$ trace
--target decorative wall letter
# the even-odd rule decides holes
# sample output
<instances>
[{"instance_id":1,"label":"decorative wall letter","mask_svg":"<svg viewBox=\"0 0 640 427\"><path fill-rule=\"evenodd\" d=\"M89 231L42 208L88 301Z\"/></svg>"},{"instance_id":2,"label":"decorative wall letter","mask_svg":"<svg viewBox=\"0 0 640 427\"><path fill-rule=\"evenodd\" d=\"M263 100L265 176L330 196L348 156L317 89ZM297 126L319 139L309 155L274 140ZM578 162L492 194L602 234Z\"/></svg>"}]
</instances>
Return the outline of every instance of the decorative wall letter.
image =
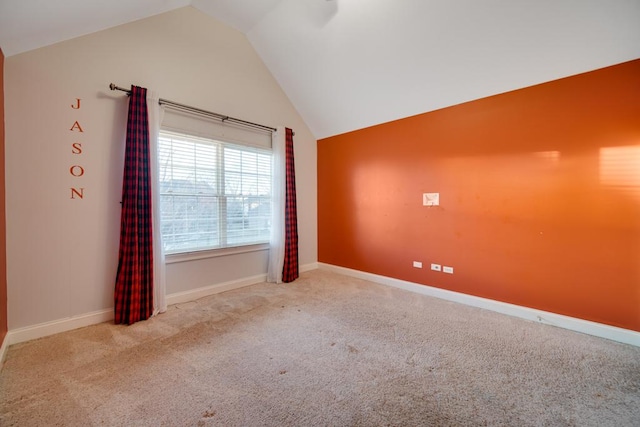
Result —
<instances>
[{"instance_id":1,"label":"decorative wall letter","mask_svg":"<svg viewBox=\"0 0 640 427\"><path fill-rule=\"evenodd\" d=\"M75 177L79 177L84 175L84 169L83 167L78 165L75 165L71 167L70 170L71 175Z\"/></svg>"},{"instance_id":2,"label":"decorative wall letter","mask_svg":"<svg viewBox=\"0 0 640 427\"><path fill-rule=\"evenodd\" d=\"M69 173L75 178L79 178L83 176L85 172L85 170L83 166L76 164L69 167ZM83 199L84 195L84 187L77 188L71 187L71 192L70 199ZM82 142L73 142L71 145L71 152L75 155L80 155L83 153ZM82 133L84 132L78 121L76 120L69 130ZM80 98L75 98L75 103L70 105L72 109L77 110L81 108Z\"/></svg>"},{"instance_id":3,"label":"decorative wall letter","mask_svg":"<svg viewBox=\"0 0 640 427\"><path fill-rule=\"evenodd\" d=\"M76 196L81 199L83 198L84 188L77 189L75 188L71 188L71 199L75 199L76 197Z\"/></svg>"},{"instance_id":4,"label":"decorative wall letter","mask_svg":"<svg viewBox=\"0 0 640 427\"><path fill-rule=\"evenodd\" d=\"M78 121L75 121L73 125L70 129L70 131L74 131L74 129L76 129L80 132L84 132L83 131Z\"/></svg>"}]
</instances>

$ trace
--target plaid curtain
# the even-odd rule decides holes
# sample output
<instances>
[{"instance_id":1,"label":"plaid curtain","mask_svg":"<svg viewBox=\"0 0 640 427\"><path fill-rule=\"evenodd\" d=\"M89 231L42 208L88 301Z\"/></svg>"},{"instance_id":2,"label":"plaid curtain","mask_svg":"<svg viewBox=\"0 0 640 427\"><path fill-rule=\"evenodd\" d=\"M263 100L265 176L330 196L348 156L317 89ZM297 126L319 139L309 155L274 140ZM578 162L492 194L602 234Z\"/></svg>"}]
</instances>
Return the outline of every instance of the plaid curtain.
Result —
<instances>
[{"instance_id":1,"label":"plaid curtain","mask_svg":"<svg viewBox=\"0 0 640 427\"><path fill-rule=\"evenodd\" d=\"M146 88L132 86L129 101L122 198L121 225L119 259L114 295L115 305L115 324L130 324L147 319L153 314L153 263L152 218L149 132Z\"/></svg>"},{"instance_id":2,"label":"plaid curtain","mask_svg":"<svg viewBox=\"0 0 640 427\"><path fill-rule=\"evenodd\" d=\"M295 178L294 151L293 142L293 131L287 127L286 132L286 184L285 207L285 249L282 281L286 283L294 281L299 275L298 250L297 213Z\"/></svg>"}]
</instances>

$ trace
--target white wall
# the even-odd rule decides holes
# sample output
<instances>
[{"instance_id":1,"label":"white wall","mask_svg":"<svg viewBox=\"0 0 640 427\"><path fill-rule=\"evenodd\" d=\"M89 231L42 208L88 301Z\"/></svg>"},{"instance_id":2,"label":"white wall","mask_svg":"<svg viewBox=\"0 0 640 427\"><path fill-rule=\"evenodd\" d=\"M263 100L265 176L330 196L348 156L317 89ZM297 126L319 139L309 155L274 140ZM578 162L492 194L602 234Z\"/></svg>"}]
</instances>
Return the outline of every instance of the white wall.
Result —
<instances>
[{"instance_id":1,"label":"white wall","mask_svg":"<svg viewBox=\"0 0 640 427\"><path fill-rule=\"evenodd\" d=\"M163 98L271 126L283 125L295 129L295 139L301 264L317 262L316 207L316 144L309 130L249 43L244 35L189 7L7 58L5 63L7 239L9 330L112 308L119 237L120 205L127 98L122 92L113 92L108 89L109 82L125 87L133 83L154 90ZM253 253L171 264L167 267L168 293L181 292L266 272L266 252ZM72 201L70 187L84 187L84 199ZM81 165L85 171L83 177L73 177L68 170L72 165ZM72 145L76 142L82 142L83 154L72 154ZM70 130L76 120L82 126L83 133ZM70 108L80 98L80 109Z\"/></svg>"},{"instance_id":2,"label":"white wall","mask_svg":"<svg viewBox=\"0 0 640 427\"><path fill-rule=\"evenodd\" d=\"M320 139L462 103L640 58L640 0L482 0L398 0L282 0L246 34L309 125L316 138Z\"/></svg>"}]
</instances>

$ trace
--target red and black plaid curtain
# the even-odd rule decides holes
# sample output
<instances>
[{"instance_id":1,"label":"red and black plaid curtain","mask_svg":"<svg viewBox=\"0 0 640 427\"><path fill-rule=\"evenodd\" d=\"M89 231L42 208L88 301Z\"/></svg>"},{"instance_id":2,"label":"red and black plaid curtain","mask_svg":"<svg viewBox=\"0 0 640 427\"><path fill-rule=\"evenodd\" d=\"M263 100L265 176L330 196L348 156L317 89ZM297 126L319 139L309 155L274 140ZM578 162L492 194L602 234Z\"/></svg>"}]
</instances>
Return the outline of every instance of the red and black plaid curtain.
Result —
<instances>
[{"instance_id":1,"label":"red and black plaid curtain","mask_svg":"<svg viewBox=\"0 0 640 427\"><path fill-rule=\"evenodd\" d=\"M298 250L297 213L295 178L294 151L293 142L293 131L286 127L286 183L285 206L285 249L282 281L286 283L294 281L299 275Z\"/></svg>"},{"instance_id":2,"label":"red and black plaid curtain","mask_svg":"<svg viewBox=\"0 0 640 427\"><path fill-rule=\"evenodd\" d=\"M119 259L114 295L115 303L115 324L130 324L149 318L153 312L153 256L151 186L149 132L147 102L147 89L132 85L129 101L122 198L121 225Z\"/></svg>"}]
</instances>

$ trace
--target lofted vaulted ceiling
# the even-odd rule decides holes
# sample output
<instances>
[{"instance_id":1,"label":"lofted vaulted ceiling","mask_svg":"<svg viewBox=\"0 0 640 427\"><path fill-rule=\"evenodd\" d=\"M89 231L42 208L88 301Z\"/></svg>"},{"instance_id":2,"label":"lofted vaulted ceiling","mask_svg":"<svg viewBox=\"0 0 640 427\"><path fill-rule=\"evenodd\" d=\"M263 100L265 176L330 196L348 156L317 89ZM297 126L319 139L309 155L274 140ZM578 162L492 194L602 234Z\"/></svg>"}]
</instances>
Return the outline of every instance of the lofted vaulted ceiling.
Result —
<instances>
[{"instance_id":1,"label":"lofted vaulted ceiling","mask_svg":"<svg viewBox=\"0 0 640 427\"><path fill-rule=\"evenodd\" d=\"M0 48L9 56L181 7L192 6L245 34L317 138L321 138L619 63L640 58L640 0L126 0L0 0Z\"/></svg>"}]
</instances>

